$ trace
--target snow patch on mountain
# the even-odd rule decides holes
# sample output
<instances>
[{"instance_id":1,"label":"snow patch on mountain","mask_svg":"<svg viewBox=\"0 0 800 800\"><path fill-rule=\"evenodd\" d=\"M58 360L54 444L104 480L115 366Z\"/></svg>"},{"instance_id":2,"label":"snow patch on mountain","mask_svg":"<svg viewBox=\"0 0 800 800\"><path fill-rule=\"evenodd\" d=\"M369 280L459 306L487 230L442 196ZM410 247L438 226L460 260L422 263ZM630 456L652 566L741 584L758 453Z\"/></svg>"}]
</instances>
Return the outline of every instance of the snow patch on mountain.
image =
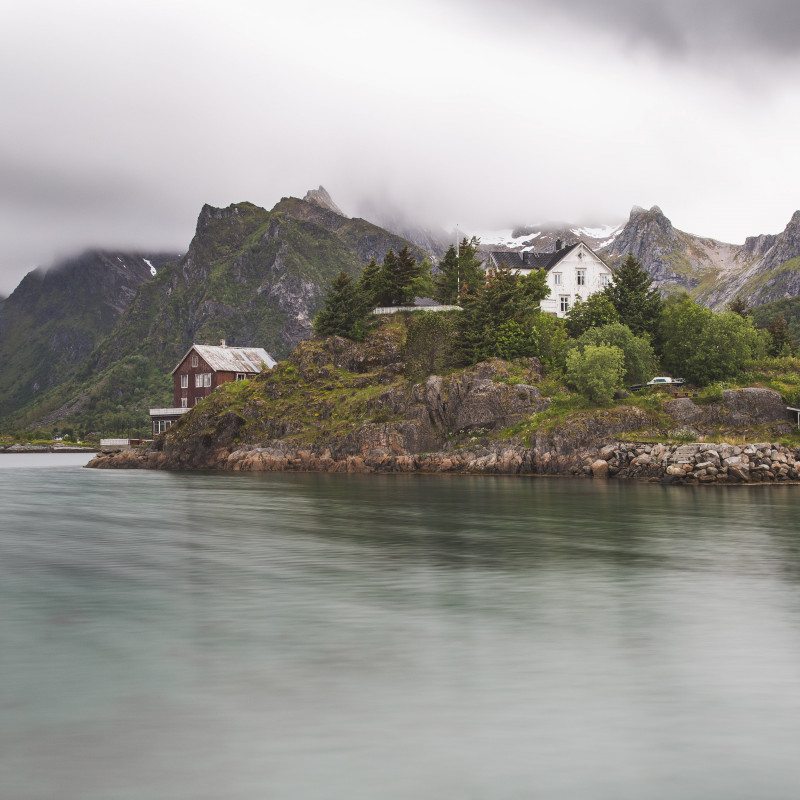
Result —
<instances>
[{"instance_id":1,"label":"snow patch on mountain","mask_svg":"<svg viewBox=\"0 0 800 800\"><path fill-rule=\"evenodd\" d=\"M156 268L153 265L148 259L144 258L143 259L144 262L149 268L152 276L156 276L157 272Z\"/></svg>"},{"instance_id":2,"label":"snow patch on mountain","mask_svg":"<svg viewBox=\"0 0 800 800\"><path fill-rule=\"evenodd\" d=\"M500 247L512 249L518 249L531 246L534 239L542 235L538 233L525 234L515 237L512 235L515 230L510 229L475 231L471 231L470 236L476 236L483 247Z\"/></svg>"}]
</instances>

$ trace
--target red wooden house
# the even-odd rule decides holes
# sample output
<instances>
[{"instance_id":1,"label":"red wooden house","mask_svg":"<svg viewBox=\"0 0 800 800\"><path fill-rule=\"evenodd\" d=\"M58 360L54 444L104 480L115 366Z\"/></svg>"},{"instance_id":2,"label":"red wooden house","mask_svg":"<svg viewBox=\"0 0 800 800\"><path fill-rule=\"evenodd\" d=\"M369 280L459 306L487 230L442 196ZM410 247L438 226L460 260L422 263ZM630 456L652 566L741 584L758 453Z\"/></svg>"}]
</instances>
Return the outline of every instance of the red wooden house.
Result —
<instances>
[{"instance_id":1,"label":"red wooden house","mask_svg":"<svg viewBox=\"0 0 800 800\"><path fill-rule=\"evenodd\" d=\"M223 340L219 346L193 344L171 373L174 381L174 404L172 408L149 409L154 436L170 427L180 416L206 397L222 383L248 379L260 373L263 368L272 368L277 362L262 348L228 347Z\"/></svg>"}]
</instances>

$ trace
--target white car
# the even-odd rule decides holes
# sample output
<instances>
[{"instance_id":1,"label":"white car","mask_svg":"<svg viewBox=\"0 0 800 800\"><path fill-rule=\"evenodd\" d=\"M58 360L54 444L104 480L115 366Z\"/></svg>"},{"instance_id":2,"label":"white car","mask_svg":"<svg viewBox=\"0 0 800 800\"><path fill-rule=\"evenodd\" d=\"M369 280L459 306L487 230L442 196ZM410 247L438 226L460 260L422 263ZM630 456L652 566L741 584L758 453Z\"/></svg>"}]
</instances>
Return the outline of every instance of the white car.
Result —
<instances>
[{"instance_id":1,"label":"white car","mask_svg":"<svg viewBox=\"0 0 800 800\"><path fill-rule=\"evenodd\" d=\"M685 384L685 379L681 378L674 378L662 376L658 376L647 382L646 386L663 385L668 385L679 386Z\"/></svg>"}]
</instances>

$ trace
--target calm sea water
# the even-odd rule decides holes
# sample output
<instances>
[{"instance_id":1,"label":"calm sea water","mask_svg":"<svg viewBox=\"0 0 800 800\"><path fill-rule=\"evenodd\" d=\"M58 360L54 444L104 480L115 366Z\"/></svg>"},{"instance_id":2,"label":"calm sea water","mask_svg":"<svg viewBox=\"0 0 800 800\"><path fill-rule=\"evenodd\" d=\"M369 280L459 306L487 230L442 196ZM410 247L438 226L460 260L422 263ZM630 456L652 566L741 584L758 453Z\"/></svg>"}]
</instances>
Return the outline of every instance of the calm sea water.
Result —
<instances>
[{"instance_id":1,"label":"calm sea water","mask_svg":"<svg viewBox=\"0 0 800 800\"><path fill-rule=\"evenodd\" d=\"M92 471L76 466L81 457L0 456L0 795L6 800L214 799L575 798L619 800L796 798L800 789L800 543L797 513L800 487L681 488L551 479L317 475L227 475Z\"/></svg>"}]
</instances>

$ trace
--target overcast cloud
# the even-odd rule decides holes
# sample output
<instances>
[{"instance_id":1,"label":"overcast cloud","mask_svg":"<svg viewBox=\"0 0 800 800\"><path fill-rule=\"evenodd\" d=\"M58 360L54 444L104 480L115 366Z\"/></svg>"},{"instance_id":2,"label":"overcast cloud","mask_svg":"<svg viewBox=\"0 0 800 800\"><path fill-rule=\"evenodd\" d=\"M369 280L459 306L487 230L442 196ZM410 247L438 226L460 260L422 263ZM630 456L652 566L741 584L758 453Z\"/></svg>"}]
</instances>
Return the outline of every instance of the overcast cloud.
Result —
<instances>
[{"instance_id":1,"label":"overcast cloud","mask_svg":"<svg viewBox=\"0 0 800 800\"><path fill-rule=\"evenodd\" d=\"M85 246L186 249L201 205L249 200L266 207L323 183L346 213L357 213L367 197L400 206L430 223L480 229L552 219L599 222L624 220L632 205L659 204L678 228L738 243L750 234L780 231L798 206L796 132L800 115L800 7L791 2L596 0L373 2L349 0L295 4L234 0L225 3L136 0L56 2L29 0L0 11L0 293L10 292L27 270Z\"/></svg>"}]
</instances>

